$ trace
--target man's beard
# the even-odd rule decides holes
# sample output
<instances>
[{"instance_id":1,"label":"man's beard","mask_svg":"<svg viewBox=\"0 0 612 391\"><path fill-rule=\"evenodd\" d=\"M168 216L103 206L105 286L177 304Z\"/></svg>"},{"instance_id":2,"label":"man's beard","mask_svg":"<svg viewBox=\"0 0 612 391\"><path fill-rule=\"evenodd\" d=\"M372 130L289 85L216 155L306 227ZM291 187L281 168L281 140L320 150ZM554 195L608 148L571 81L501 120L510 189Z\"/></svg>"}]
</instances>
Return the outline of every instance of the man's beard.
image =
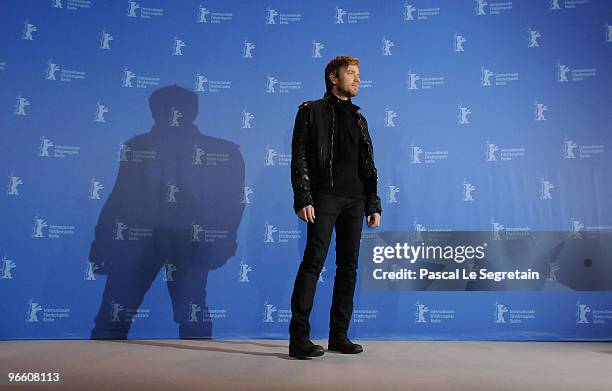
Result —
<instances>
[{"instance_id":1,"label":"man's beard","mask_svg":"<svg viewBox=\"0 0 612 391\"><path fill-rule=\"evenodd\" d=\"M338 86L337 89L340 94L346 97L352 97L350 98L357 96L357 92L353 93L352 90L349 89L347 90Z\"/></svg>"}]
</instances>

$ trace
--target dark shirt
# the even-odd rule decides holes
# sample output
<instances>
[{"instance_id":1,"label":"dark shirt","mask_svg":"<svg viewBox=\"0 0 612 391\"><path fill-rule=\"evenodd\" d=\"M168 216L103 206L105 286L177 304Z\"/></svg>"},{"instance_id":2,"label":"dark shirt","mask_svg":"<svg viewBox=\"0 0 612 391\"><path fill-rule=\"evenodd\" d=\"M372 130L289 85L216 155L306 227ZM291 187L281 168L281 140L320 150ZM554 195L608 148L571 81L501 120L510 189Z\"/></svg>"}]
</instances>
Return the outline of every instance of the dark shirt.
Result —
<instances>
[{"instance_id":1,"label":"dark shirt","mask_svg":"<svg viewBox=\"0 0 612 391\"><path fill-rule=\"evenodd\" d=\"M365 200L363 185L358 173L358 162L360 150L360 144L361 132L358 125L356 116L353 109L351 99L344 100L338 99L335 95L331 95L335 114L333 148L333 187L329 186L322 187L319 191L319 193L360 199Z\"/></svg>"}]
</instances>

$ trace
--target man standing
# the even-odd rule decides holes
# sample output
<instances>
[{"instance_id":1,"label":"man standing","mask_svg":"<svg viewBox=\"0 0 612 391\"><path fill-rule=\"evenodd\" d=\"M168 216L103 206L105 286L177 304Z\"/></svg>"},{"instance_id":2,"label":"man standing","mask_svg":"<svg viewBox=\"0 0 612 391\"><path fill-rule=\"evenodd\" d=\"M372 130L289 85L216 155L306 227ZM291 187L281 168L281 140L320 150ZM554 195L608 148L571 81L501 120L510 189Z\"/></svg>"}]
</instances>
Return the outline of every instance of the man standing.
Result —
<instances>
[{"instance_id":1,"label":"man standing","mask_svg":"<svg viewBox=\"0 0 612 391\"><path fill-rule=\"evenodd\" d=\"M305 102L299 107L294 126L292 146L291 178L294 195L294 210L300 218L308 223L306 248L295 281L291 302L292 316L289 328L290 338L289 355L298 358L322 356L324 347L311 343L309 318L312 308L316 285L327 255L333 229L336 229L336 271L330 315L328 350L351 354L363 352L363 347L348 340L348 328L352 313L360 240L364 214L367 218L368 226L374 228L380 225L381 206L377 190L377 172L373 157L373 148L366 120L350 99L357 95L360 79L358 59L348 56L337 56L325 68L326 93L322 99Z\"/></svg>"}]
</instances>

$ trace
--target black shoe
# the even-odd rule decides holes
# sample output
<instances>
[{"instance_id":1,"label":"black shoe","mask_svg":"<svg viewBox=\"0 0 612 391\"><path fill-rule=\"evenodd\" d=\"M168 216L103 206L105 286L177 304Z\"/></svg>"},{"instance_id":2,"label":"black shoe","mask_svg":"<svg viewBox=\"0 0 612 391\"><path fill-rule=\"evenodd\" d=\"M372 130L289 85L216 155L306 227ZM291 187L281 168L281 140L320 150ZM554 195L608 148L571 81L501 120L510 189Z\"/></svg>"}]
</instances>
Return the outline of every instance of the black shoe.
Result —
<instances>
[{"instance_id":1,"label":"black shoe","mask_svg":"<svg viewBox=\"0 0 612 391\"><path fill-rule=\"evenodd\" d=\"M307 340L294 341L290 341L289 348L289 356L300 359L305 359L305 358L322 356L324 353L324 349L321 345L317 345L313 344L310 340L306 339Z\"/></svg>"},{"instance_id":2,"label":"black shoe","mask_svg":"<svg viewBox=\"0 0 612 391\"><path fill-rule=\"evenodd\" d=\"M345 335L341 337L330 337L328 344L328 349L331 351L335 351L340 352L346 354L355 354L363 352L363 347L350 341Z\"/></svg>"}]
</instances>

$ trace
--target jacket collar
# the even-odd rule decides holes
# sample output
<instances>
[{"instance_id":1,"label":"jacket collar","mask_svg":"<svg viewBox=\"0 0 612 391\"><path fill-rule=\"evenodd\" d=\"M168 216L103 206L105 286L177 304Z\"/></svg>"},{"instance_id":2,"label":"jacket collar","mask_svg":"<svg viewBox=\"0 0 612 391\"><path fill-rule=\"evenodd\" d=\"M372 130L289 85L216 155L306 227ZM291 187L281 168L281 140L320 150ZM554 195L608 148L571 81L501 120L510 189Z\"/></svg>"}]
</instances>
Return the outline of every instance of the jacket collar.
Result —
<instances>
[{"instance_id":1,"label":"jacket collar","mask_svg":"<svg viewBox=\"0 0 612 391\"><path fill-rule=\"evenodd\" d=\"M328 92L326 92L323 97L323 103L329 106L332 106L333 104L333 99L337 98L332 94ZM352 108L352 110L354 113L360 110L360 106L356 105L355 104L351 102Z\"/></svg>"}]
</instances>

